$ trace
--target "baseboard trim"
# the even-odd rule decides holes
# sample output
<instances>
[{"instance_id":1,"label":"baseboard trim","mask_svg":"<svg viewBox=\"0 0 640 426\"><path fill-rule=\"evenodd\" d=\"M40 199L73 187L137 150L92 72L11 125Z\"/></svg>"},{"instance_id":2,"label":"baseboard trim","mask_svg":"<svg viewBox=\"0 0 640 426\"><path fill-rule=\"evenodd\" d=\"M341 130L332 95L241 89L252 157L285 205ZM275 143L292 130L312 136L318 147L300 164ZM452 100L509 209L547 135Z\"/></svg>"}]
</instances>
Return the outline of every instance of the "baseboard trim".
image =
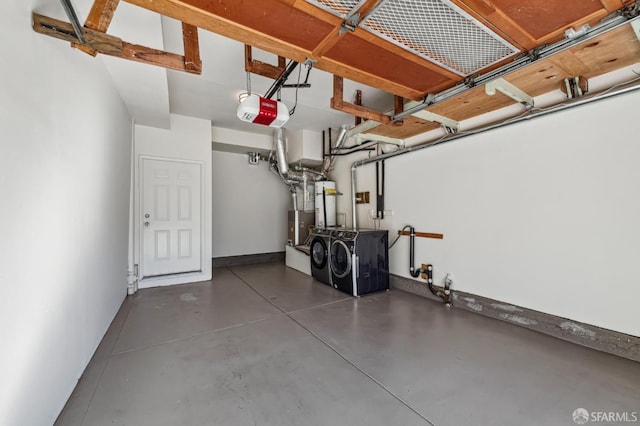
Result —
<instances>
[{"instance_id":1,"label":"baseboard trim","mask_svg":"<svg viewBox=\"0 0 640 426\"><path fill-rule=\"evenodd\" d=\"M635 361L640 362L640 337L633 336L529 309L488 298L464 292L453 290L452 295L453 301L452 306L467 311L503 321L587 347ZM442 301L431 293L425 283L390 273L390 281L391 287L435 300Z\"/></svg>"},{"instance_id":2,"label":"baseboard trim","mask_svg":"<svg viewBox=\"0 0 640 426\"><path fill-rule=\"evenodd\" d=\"M213 258L212 263L214 268L245 265L262 263L277 262L285 262L285 251L281 252L275 252L244 255L221 257Z\"/></svg>"}]
</instances>

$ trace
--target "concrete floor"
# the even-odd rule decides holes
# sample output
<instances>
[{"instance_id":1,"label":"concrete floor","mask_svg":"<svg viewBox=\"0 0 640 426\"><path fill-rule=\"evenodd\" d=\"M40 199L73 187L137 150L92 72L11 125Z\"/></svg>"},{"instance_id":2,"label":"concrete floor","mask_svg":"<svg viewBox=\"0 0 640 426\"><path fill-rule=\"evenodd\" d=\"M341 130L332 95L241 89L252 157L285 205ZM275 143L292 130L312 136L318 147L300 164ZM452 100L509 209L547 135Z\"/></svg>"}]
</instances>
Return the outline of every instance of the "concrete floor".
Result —
<instances>
[{"instance_id":1,"label":"concrete floor","mask_svg":"<svg viewBox=\"0 0 640 426\"><path fill-rule=\"evenodd\" d=\"M58 420L56 425L305 425L574 425L571 414L579 406L591 411L640 412L640 364L591 350L522 328L460 310L447 310L435 302L397 290L355 299L339 292L279 263L216 269L214 281L144 290L126 300Z\"/></svg>"}]
</instances>

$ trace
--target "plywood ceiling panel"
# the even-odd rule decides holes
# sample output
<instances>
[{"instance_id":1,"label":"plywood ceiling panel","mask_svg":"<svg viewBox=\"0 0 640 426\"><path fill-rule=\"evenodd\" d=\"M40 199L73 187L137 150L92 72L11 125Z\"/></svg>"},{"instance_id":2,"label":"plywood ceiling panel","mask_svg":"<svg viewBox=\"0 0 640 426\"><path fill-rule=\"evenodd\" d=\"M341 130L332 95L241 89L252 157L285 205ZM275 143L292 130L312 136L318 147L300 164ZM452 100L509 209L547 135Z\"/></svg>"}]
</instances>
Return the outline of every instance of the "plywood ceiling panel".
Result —
<instances>
[{"instance_id":1,"label":"plywood ceiling panel","mask_svg":"<svg viewBox=\"0 0 640 426\"><path fill-rule=\"evenodd\" d=\"M503 77L508 81L531 96L538 96L559 89L564 79L579 76L589 78L640 62L640 43L629 24L628 24L545 59L537 61L527 67ZM432 112L459 121L464 120L515 104L513 100L498 92L492 96L487 95L484 86L480 86L427 108ZM405 138L440 127L437 123L427 122L420 132L420 121L411 121L410 125L403 130L395 129L390 125L376 127L371 133L400 138L402 134Z\"/></svg>"},{"instance_id":2,"label":"plywood ceiling panel","mask_svg":"<svg viewBox=\"0 0 640 426\"><path fill-rule=\"evenodd\" d=\"M338 5L347 4L337 14L321 7L331 1L289 0L125 0L129 2L287 58L301 62L308 58L315 60L318 69L409 99L419 100L428 94L436 94L463 82L463 76L427 60L404 47L416 41L403 36L406 27L413 23L422 24L422 18L407 15L408 5L420 0L395 0L397 8L388 8L387 14L395 19L376 20L376 28L384 37L372 30L372 18L366 15L378 4L376 0L358 1L336 0ZM445 0L447 4L462 9L460 16L469 16L512 44L517 49L528 50L562 39L566 28L579 28L585 23L593 25L612 12L621 8L632 0ZM503 77L534 97L558 89L563 78L579 76L589 78L638 62L640 47L634 32L627 25L551 57L536 61L527 67ZM431 112L459 121L464 120L514 104L513 100L500 93L493 96L487 96L482 85L428 108ZM375 133L404 138L435 128L440 125L411 117L406 119L404 126L380 126ZM345 11L360 8L362 22L351 22L346 32L341 32ZM492 66L470 72L471 77L484 74ZM441 41L437 47L448 46L451 36ZM456 25L448 21L443 24L448 31ZM402 14L395 14L402 2ZM419 24L413 30L422 35ZM421 3L422 11L432 12ZM434 47L425 42L425 49ZM473 48L480 55L484 51Z\"/></svg>"},{"instance_id":3,"label":"plywood ceiling panel","mask_svg":"<svg viewBox=\"0 0 640 426\"><path fill-rule=\"evenodd\" d=\"M227 0L185 0L184 3L199 9L205 10L222 18L252 29L280 40L300 47L307 50L313 50L335 27L316 17L295 8L281 1L275 0L260 0L259 7L252 6L249 1Z\"/></svg>"},{"instance_id":4,"label":"plywood ceiling panel","mask_svg":"<svg viewBox=\"0 0 640 426\"><path fill-rule=\"evenodd\" d=\"M440 124L424 120L411 116L405 118L403 124L399 126L393 124L387 125L382 125L377 127L371 133L378 135L400 139L405 139L432 130L440 128Z\"/></svg>"},{"instance_id":5,"label":"plywood ceiling panel","mask_svg":"<svg viewBox=\"0 0 640 426\"><path fill-rule=\"evenodd\" d=\"M599 12L603 15L606 13L600 0L576 0L572 1L562 0L530 0L526 1L516 0L491 0L492 4L503 11L517 24L536 39L541 39L549 34L572 26L575 22Z\"/></svg>"},{"instance_id":6,"label":"plywood ceiling panel","mask_svg":"<svg viewBox=\"0 0 640 426\"><path fill-rule=\"evenodd\" d=\"M590 77L613 71L617 69L637 63L640 59L640 43L633 30L630 25L625 25L617 29L571 49L572 53L590 70L585 76Z\"/></svg>"},{"instance_id":7,"label":"plywood ceiling panel","mask_svg":"<svg viewBox=\"0 0 640 426\"><path fill-rule=\"evenodd\" d=\"M397 55L373 43L351 34L346 34L326 53L325 57L348 65L355 68L364 69L371 73L399 83L424 94L435 89L440 90L452 85L456 82L442 74L431 70L431 65L421 65L413 61Z\"/></svg>"},{"instance_id":8,"label":"plywood ceiling panel","mask_svg":"<svg viewBox=\"0 0 640 426\"><path fill-rule=\"evenodd\" d=\"M597 37L582 44L543 60L537 62L525 68L508 75L506 79L530 95L536 96L559 89L563 79L579 76L590 78L627 66L632 65L640 61L640 44L629 24Z\"/></svg>"},{"instance_id":9,"label":"plywood ceiling panel","mask_svg":"<svg viewBox=\"0 0 640 426\"><path fill-rule=\"evenodd\" d=\"M486 95L484 86L479 86L461 94L428 108L428 110L440 115L459 121L465 120L492 111L509 106L514 104L514 101L499 92L492 96Z\"/></svg>"}]
</instances>

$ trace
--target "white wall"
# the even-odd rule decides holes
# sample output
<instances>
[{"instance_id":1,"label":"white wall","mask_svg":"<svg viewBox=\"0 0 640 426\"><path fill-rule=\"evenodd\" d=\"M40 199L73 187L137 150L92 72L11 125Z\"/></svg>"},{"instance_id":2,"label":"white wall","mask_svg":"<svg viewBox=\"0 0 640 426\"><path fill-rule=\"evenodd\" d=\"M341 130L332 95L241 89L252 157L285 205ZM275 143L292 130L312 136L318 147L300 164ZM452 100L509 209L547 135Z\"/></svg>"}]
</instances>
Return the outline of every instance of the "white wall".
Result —
<instances>
[{"instance_id":1,"label":"white wall","mask_svg":"<svg viewBox=\"0 0 640 426\"><path fill-rule=\"evenodd\" d=\"M99 60L70 48L69 44L33 32L31 28L31 8L65 18L59 3L48 10L37 9L37 1L0 2L0 27L4 41L0 45L1 68L0 103L0 288L0 340L2 347L0 354L0 425L51 425L57 417L126 295L127 248L131 131L131 118Z\"/></svg>"},{"instance_id":2,"label":"white wall","mask_svg":"<svg viewBox=\"0 0 640 426\"><path fill-rule=\"evenodd\" d=\"M434 263L436 283L441 283L447 271L453 273L454 288L468 292L633 335L640 336L640 317L638 312L640 265L640 178L637 112L640 94L631 94L550 115L391 159L386 162L386 208L394 211L394 215L384 221L383 226L395 231L405 224L413 224L417 231L444 233L444 240L416 239L416 263ZM404 237L390 252L390 272L408 277L408 238ZM348 168L356 158L350 156L347 161L341 159L338 177L340 190L346 194L339 209L350 211ZM358 168L358 191L375 191L375 164ZM358 207L359 225L371 225L365 210L373 205Z\"/></svg>"},{"instance_id":3,"label":"white wall","mask_svg":"<svg viewBox=\"0 0 640 426\"><path fill-rule=\"evenodd\" d=\"M209 120L200 119L170 114L170 126L168 130L140 125L135 125L134 157L135 155L134 208L134 234L139 236L141 215L139 209L139 175L140 157L145 156L194 161L201 163L203 168L203 202L204 206L203 227L202 273L159 277L144 278L139 283L140 288L200 281L211 279L212 230L211 225L212 212L211 181L211 124ZM134 261L139 265L141 256L139 242L137 238L134 247Z\"/></svg>"},{"instance_id":4,"label":"white wall","mask_svg":"<svg viewBox=\"0 0 640 426\"><path fill-rule=\"evenodd\" d=\"M287 238L287 212L292 206L291 196L287 187L278 176L269 171L267 162L261 160L259 165L249 165L247 154L239 154L217 151L212 152L213 163L213 258L220 257L284 251Z\"/></svg>"}]
</instances>

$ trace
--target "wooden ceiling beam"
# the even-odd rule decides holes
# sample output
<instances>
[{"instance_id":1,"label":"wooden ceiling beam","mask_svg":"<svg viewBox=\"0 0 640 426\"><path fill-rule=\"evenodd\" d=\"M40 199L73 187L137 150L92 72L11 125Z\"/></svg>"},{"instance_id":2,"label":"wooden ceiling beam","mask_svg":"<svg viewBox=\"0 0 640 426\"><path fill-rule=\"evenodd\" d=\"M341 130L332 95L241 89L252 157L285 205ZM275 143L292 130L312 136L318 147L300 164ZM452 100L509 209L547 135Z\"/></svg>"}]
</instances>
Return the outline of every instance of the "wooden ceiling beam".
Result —
<instances>
[{"instance_id":1,"label":"wooden ceiling beam","mask_svg":"<svg viewBox=\"0 0 640 426\"><path fill-rule=\"evenodd\" d=\"M633 1L628 0L622 1L624 0L600 0L601 3L606 10L610 13L611 13L619 9L625 5L630 3Z\"/></svg>"},{"instance_id":2,"label":"wooden ceiling beam","mask_svg":"<svg viewBox=\"0 0 640 426\"><path fill-rule=\"evenodd\" d=\"M85 27L102 32L106 32L112 20L120 0L95 0L85 23Z\"/></svg>"},{"instance_id":3,"label":"wooden ceiling beam","mask_svg":"<svg viewBox=\"0 0 640 426\"><path fill-rule=\"evenodd\" d=\"M310 53L310 58L319 61L323 59L335 45L339 43L345 34L340 34L343 22L341 18L323 10L305 1L300 0L292 1L292 6L301 11L313 16L334 27L334 28ZM392 53L430 70L438 73L453 81L460 80L458 75L437 65L382 38L366 30L361 28L349 34L352 34L360 39L377 45ZM364 19L371 10L378 4L380 0L368 0L358 9L360 23Z\"/></svg>"},{"instance_id":4,"label":"wooden ceiling beam","mask_svg":"<svg viewBox=\"0 0 640 426\"><path fill-rule=\"evenodd\" d=\"M116 9L119 3L119 0L95 0L83 27L104 33L106 33L114 15ZM72 47L76 48L92 56L96 56L97 51L81 44L72 43Z\"/></svg>"},{"instance_id":5,"label":"wooden ceiling beam","mask_svg":"<svg viewBox=\"0 0 640 426\"><path fill-rule=\"evenodd\" d=\"M331 108L368 120L372 120L384 124L389 124L391 121L388 115L351 103L343 101L343 78L334 74L333 81L333 96L331 100Z\"/></svg>"},{"instance_id":6,"label":"wooden ceiling beam","mask_svg":"<svg viewBox=\"0 0 640 426\"><path fill-rule=\"evenodd\" d=\"M75 35L72 24L34 13L32 15L34 31L46 35L90 48L102 54L149 64L186 72L200 74L196 69L187 69L184 56L130 43L124 42L120 38L105 34L102 32L84 28L83 35L86 43L81 43Z\"/></svg>"},{"instance_id":7,"label":"wooden ceiling beam","mask_svg":"<svg viewBox=\"0 0 640 426\"><path fill-rule=\"evenodd\" d=\"M301 63L309 58L317 60L315 68L394 94L410 99L421 99L425 93L384 77L379 76L328 58L314 58L311 50L286 42L247 26L241 25L220 16L201 6L193 6L194 0L124 0L129 3L181 21L252 46ZM429 62L406 52L411 60L426 67L431 66ZM441 86L437 86L436 90L444 89L447 85L451 85L453 81L448 81ZM294 1L292 6L296 7L304 2ZM206 5L201 0L196 3Z\"/></svg>"},{"instance_id":8,"label":"wooden ceiling beam","mask_svg":"<svg viewBox=\"0 0 640 426\"><path fill-rule=\"evenodd\" d=\"M394 115L400 114L400 113L404 111L404 106L405 102L403 97L395 95L397 96L394 96ZM403 124L403 120L399 120L395 122L392 123L395 125L399 126Z\"/></svg>"},{"instance_id":9,"label":"wooden ceiling beam","mask_svg":"<svg viewBox=\"0 0 640 426\"><path fill-rule=\"evenodd\" d=\"M322 57L334 46L339 42L342 36L341 31L344 23L341 19L330 14L324 14L323 20L335 26L334 30L327 35L314 49L312 53L314 58L318 58ZM358 25L366 15L378 4L380 0L367 0L355 13L359 14ZM297 2L294 6L301 10L313 15L318 15L319 9L307 2Z\"/></svg>"},{"instance_id":10,"label":"wooden ceiling beam","mask_svg":"<svg viewBox=\"0 0 640 426\"><path fill-rule=\"evenodd\" d=\"M252 52L252 46L245 44L245 71L248 72L259 75L276 80L282 75L286 68L286 58L278 55L278 66L276 66L253 59Z\"/></svg>"},{"instance_id":11,"label":"wooden ceiling beam","mask_svg":"<svg viewBox=\"0 0 640 426\"><path fill-rule=\"evenodd\" d=\"M129 43L123 41L123 49L121 58L143 63L159 66L164 68L196 74L200 74L201 72L194 69L188 69L185 63L185 57L181 55L176 54L156 49Z\"/></svg>"},{"instance_id":12,"label":"wooden ceiling beam","mask_svg":"<svg viewBox=\"0 0 640 426\"><path fill-rule=\"evenodd\" d=\"M110 36L98 31L87 29L83 29L83 35L85 39L84 44L79 41L70 23L65 22L34 13L32 13L33 29L36 32L56 38L67 41L73 44L84 45L98 52L113 56L118 56L122 54L122 40L116 37Z\"/></svg>"},{"instance_id":13,"label":"wooden ceiling beam","mask_svg":"<svg viewBox=\"0 0 640 426\"><path fill-rule=\"evenodd\" d=\"M184 62L185 70L190 73L201 74L202 70L202 64L200 56L198 32L198 28L192 25L183 22L182 25L184 52Z\"/></svg>"}]
</instances>

